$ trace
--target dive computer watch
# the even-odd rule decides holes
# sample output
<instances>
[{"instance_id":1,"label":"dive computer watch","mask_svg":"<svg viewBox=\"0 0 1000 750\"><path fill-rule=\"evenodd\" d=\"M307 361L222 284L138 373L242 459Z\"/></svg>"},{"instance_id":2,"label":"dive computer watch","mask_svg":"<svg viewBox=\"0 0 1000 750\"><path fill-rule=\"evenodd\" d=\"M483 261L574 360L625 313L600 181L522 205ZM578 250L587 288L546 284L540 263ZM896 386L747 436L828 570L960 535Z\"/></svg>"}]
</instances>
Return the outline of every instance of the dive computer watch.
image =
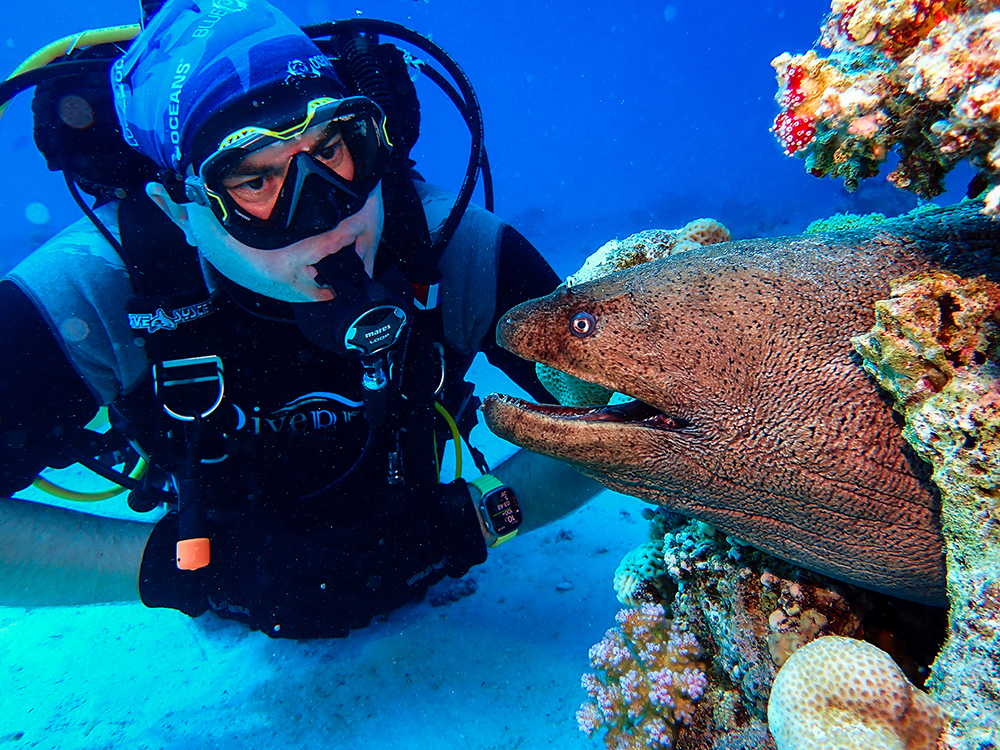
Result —
<instances>
[{"instance_id":1,"label":"dive computer watch","mask_svg":"<svg viewBox=\"0 0 1000 750\"><path fill-rule=\"evenodd\" d=\"M496 547L514 537L517 533L522 521L522 515L513 490L491 474L486 474L468 483L478 489L482 495L479 504L480 513L489 531L496 539L491 546Z\"/></svg>"}]
</instances>

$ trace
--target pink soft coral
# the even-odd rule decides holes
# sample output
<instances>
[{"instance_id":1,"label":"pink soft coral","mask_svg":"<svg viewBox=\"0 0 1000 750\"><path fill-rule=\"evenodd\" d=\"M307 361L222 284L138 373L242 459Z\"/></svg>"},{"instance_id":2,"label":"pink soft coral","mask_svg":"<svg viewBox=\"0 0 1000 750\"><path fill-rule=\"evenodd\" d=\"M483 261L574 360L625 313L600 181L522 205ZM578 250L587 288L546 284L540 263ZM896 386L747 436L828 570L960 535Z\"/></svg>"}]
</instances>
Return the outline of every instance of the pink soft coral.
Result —
<instances>
[{"instance_id":1,"label":"pink soft coral","mask_svg":"<svg viewBox=\"0 0 1000 750\"><path fill-rule=\"evenodd\" d=\"M609 750L630 750L642 748L672 748L679 724L690 724L695 703L707 687L701 649L693 635L685 631L674 621L666 619L663 607L658 604L645 604L638 608L621 610L616 617L619 626L607 631L605 637L590 650L590 662L597 672L585 674L581 683L592 699L584 704L576 714L580 729L590 737L602 727L606 729L605 742Z\"/></svg>"}]
</instances>

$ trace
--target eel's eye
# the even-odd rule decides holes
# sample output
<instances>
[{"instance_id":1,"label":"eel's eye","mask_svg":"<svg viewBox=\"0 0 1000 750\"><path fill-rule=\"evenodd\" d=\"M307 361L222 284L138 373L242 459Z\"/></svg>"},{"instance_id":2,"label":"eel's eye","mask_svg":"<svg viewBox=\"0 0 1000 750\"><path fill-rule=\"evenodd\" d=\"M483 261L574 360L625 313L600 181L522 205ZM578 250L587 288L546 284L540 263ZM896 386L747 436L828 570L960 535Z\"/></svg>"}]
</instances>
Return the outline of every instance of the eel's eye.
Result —
<instances>
[{"instance_id":1,"label":"eel's eye","mask_svg":"<svg viewBox=\"0 0 1000 750\"><path fill-rule=\"evenodd\" d=\"M578 312L572 319L570 326L573 335L580 338L587 337L593 334L596 329L596 319L590 312Z\"/></svg>"}]
</instances>

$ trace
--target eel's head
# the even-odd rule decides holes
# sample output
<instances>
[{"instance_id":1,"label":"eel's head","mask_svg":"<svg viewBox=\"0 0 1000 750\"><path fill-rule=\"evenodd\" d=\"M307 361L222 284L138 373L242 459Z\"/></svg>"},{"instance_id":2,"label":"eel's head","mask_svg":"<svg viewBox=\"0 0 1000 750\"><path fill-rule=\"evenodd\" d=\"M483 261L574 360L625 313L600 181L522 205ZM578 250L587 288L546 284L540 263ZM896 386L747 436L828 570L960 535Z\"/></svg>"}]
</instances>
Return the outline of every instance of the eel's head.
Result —
<instances>
[{"instance_id":1,"label":"eel's head","mask_svg":"<svg viewBox=\"0 0 1000 750\"><path fill-rule=\"evenodd\" d=\"M649 499L679 490L691 479L684 467L696 472L698 457L707 451L706 437L716 432L720 416L718 387L704 347L703 311L692 310L692 300L681 298L668 278L653 268L644 268L570 288L561 288L547 297L529 301L509 311L498 328L498 342L513 353L632 398L624 404L593 408L533 404L510 396L494 394L485 399L483 409L488 427L501 437L529 450L564 460L612 489Z\"/></svg>"}]
</instances>

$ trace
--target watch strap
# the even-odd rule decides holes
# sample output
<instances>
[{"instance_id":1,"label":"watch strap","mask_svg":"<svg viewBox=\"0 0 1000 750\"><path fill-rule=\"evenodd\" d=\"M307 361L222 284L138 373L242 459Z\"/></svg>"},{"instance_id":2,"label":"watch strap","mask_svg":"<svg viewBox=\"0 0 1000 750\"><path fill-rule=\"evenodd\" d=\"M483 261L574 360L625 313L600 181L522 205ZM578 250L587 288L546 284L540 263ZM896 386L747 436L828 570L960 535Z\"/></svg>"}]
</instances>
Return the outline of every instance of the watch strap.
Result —
<instances>
[{"instance_id":1,"label":"watch strap","mask_svg":"<svg viewBox=\"0 0 1000 750\"><path fill-rule=\"evenodd\" d=\"M514 530L502 536L496 538L496 539L490 546L493 548L497 547L515 537L518 533L519 529L514 529Z\"/></svg>"},{"instance_id":2,"label":"watch strap","mask_svg":"<svg viewBox=\"0 0 1000 750\"><path fill-rule=\"evenodd\" d=\"M491 474L485 474L469 482L469 483L477 488L481 495L485 496L488 492L501 487L505 484Z\"/></svg>"}]
</instances>

